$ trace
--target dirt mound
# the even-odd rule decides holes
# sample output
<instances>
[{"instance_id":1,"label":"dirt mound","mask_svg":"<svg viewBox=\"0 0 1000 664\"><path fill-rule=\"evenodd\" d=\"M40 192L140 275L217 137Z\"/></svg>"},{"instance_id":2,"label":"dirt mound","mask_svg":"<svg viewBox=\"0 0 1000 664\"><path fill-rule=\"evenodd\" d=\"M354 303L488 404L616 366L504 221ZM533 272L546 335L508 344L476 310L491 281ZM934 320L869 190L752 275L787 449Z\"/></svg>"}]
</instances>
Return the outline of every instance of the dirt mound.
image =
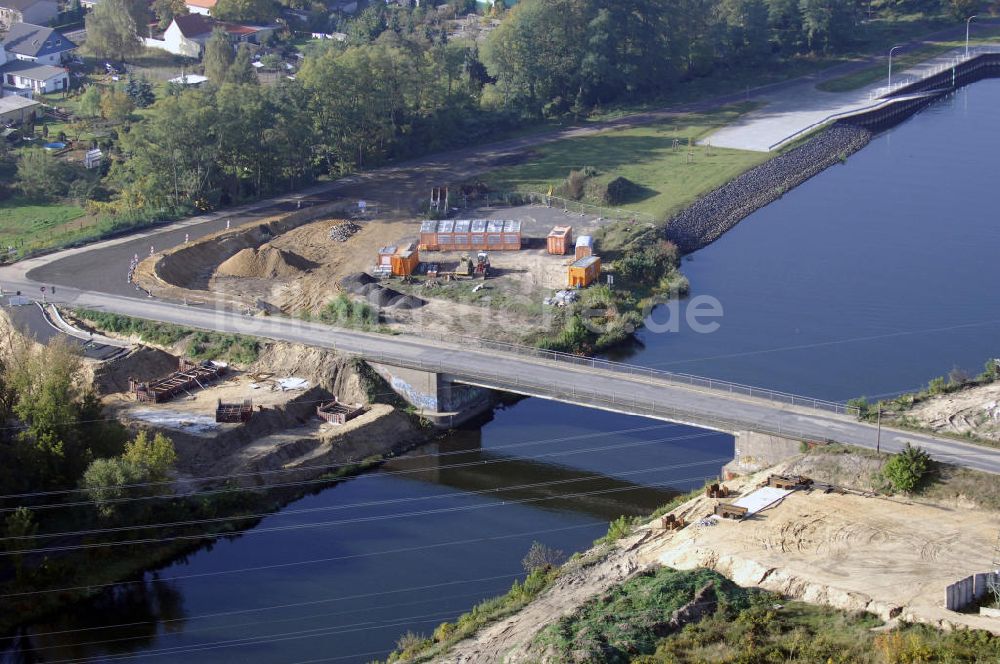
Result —
<instances>
[{"instance_id":1,"label":"dirt mound","mask_svg":"<svg viewBox=\"0 0 1000 664\"><path fill-rule=\"evenodd\" d=\"M217 276L270 279L295 277L315 267L312 263L292 252L281 250L265 245L258 249L246 248L241 250L220 265L216 272Z\"/></svg>"},{"instance_id":2,"label":"dirt mound","mask_svg":"<svg viewBox=\"0 0 1000 664\"><path fill-rule=\"evenodd\" d=\"M102 394L128 391L130 378L140 381L148 381L163 377L176 370L178 366L178 358L166 352L146 346L140 346L125 356L99 365L94 372L94 387Z\"/></svg>"},{"instance_id":3,"label":"dirt mound","mask_svg":"<svg viewBox=\"0 0 1000 664\"><path fill-rule=\"evenodd\" d=\"M390 306L397 309L415 309L423 307L426 303L426 301L411 295L406 295L392 302Z\"/></svg>"},{"instance_id":4,"label":"dirt mound","mask_svg":"<svg viewBox=\"0 0 1000 664\"><path fill-rule=\"evenodd\" d=\"M346 291L355 294L361 294L364 287L376 282L375 278L363 272L348 275L342 278L339 283L340 287Z\"/></svg>"}]
</instances>

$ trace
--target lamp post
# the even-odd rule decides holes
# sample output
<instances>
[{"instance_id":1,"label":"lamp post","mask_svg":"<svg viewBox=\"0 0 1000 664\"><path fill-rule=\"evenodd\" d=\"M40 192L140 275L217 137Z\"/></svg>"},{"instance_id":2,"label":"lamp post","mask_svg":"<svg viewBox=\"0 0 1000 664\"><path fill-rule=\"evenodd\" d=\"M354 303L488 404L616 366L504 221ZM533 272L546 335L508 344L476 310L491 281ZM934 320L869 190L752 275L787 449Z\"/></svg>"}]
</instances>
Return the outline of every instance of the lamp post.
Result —
<instances>
[{"instance_id":1,"label":"lamp post","mask_svg":"<svg viewBox=\"0 0 1000 664\"><path fill-rule=\"evenodd\" d=\"M892 55L895 50L902 47L902 45L898 45L891 48L889 52L888 78L888 92L890 93L892 92L891 85L892 63Z\"/></svg>"},{"instance_id":2,"label":"lamp post","mask_svg":"<svg viewBox=\"0 0 1000 664\"><path fill-rule=\"evenodd\" d=\"M965 56L967 60L969 56L969 37L970 25L971 21L977 17L977 15L973 15L968 17L966 23L967 24L966 31Z\"/></svg>"}]
</instances>

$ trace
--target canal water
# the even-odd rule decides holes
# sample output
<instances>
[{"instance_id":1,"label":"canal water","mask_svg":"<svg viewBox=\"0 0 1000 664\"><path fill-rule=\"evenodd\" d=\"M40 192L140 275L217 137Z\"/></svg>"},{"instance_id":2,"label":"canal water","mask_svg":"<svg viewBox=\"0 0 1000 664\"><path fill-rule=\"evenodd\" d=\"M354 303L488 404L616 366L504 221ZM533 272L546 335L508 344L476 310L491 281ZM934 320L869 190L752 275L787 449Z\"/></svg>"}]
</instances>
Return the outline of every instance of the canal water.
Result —
<instances>
[{"instance_id":1,"label":"canal water","mask_svg":"<svg viewBox=\"0 0 1000 664\"><path fill-rule=\"evenodd\" d=\"M534 540L570 553L586 548L617 514L642 513L713 476L732 453L731 436L532 399L501 407L486 424L456 434L372 473L296 501L243 537L221 541L143 579L105 593L99 600L33 628L2 661L89 662L364 662L386 654L401 633L428 633L482 599L505 591L522 572L520 560ZM643 333L632 362L836 399L892 393L916 387L956 366L976 372L987 358L999 355L1000 219L992 196L1000 134L1000 81L988 80L968 87L875 139L867 148L743 221L737 228L684 263L694 294L716 297L724 311L717 332L698 335L682 324L677 333Z\"/></svg>"}]
</instances>

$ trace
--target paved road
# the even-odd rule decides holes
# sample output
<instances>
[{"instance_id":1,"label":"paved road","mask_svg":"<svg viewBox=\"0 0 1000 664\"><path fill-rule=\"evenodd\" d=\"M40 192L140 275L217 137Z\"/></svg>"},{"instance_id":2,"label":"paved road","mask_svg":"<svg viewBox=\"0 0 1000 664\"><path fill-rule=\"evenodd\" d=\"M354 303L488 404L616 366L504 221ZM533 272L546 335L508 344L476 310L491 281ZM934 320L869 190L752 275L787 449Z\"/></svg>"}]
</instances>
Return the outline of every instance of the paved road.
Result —
<instances>
[{"instance_id":1,"label":"paved road","mask_svg":"<svg viewBox=\"0 0 1000 664\"><path fill-rule=\"evenodd\" d=\"M816 89L816 81L804 81L794 86L789 86L768 95L764 107L746 114L730 125L715 132L702 142L710 142L712 146L766 152L779 148L789 138L804 130L823 124L833 117L868 109L878 104L882 95L887 93L886 79L855 90L835 93ZM955 49L902 71L893 72L893 89L938 73L964 59L963 49ZM970 58L982 52L996 52L997 46L979 46L970 50Z\"/></svg>"},{"instance_id":2,"label":"paved road","mask_svg":"<svg viewBox=\"0 0 1000 664\"><path fill-rule=\"evenodd\" d=\"M147 256L151 245L158 251L224 228L228 218L237 224L307 205L362 197L400 208L401 201L420 200L431 186L474 175L513 158L540 143L607 130L650 123L679 112L704 109L746 98L742 93L670 110L638 114L603 124L573 128L425 158L320 185L300 193L187 220L148 231L69 250L0 268L0 286L38 296L40 285L59 285L55 301L198 328L240 333L324 347L451 375L460 381L561 400L730 431L745 428L819 440L830 440L870 447L875 445L876 429L846 417L710 390L696 389L614 372L598 371L514 355L456 347L433 340L358 333L277 317L250 319L230 312L209 310L146 298L126 283L125 274L132 255ZM939 459L1000 474L1000 452L944 438L883 430L882 447L896 451L907 441L920 443ZM799 79L752 90L750 98L772 94L802 84ZM868 64L864 61L835 68L809 79L814 83Z\"/></svg>"},{"instance_id":3,"label":"paved road","mask_svg":"<svg viewBox=\"0 0 1000 664\"><path fill-rule=\"evenodd\" d=\"M107 310L174 324L231 333L238 333L332 349L377 361L441 373L466 383L548 398L726 431L748 429L819 441L829 440L872 448L876 443L876 428L850 417L728 393L718 389L693 388L642 375L632 375L456 345L414 337L380 335L334 329L324 325L277 317L249 318L236 313L210 310L159 301L59 288L57 300L66 305ZM1000 451L945 438L882 428L881 449L897 452L908 441L926 448L936 460L1000 474Z\"/></svg>"}]
</instances>

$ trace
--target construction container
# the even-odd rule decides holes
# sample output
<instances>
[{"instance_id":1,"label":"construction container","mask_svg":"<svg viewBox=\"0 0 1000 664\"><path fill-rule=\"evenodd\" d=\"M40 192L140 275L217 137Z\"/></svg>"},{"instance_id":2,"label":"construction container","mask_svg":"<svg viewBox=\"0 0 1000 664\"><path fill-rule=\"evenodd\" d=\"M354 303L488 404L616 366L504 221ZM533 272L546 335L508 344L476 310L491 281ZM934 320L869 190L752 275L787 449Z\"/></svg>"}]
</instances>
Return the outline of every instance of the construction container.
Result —
<instances>
[{"instance_id":1,"label":"construction container","mask_svg":"<svg viewBox=\"0 0 1000 664\"><path fill-rule=\"evenodd\" d=\"M393 276L410 276L415 273L419 265L419 254L416 249L408 248L396 252L391 258L391 272Z\"/></svg>"},{"instance_id":2,"label":"construction container","mask_svg":"<svg viewBox=\"0 0 1000 664\"><path fill-rule=\"evenodd\" d=\"M593 237L589 235L582 235L576 240L575 249L575 258L579 259L591 256L594 254L594 244Z\"/></svg>"},{"instance_id":3,"label":"construction container","mask_svg":"<svg viewBox=\"0 0 1000 664\"><path fill-rule=\"evenodd\" d=\"M521 221L517 220L506 220L504 224L502 242L502 249L506 251L520 251L522 245L521 232Z\"/></svg>"},{"instance_id":4,"label":"construction container","mask_svg":"<svg viewBox=\"0 0 1000 664\"><path fill-rule=\"evenodd\" d=\"M583 288L588 286L595 282L599 277L601 272L601 262L600 257L594 256L587 256L577 260L569 266L568 275L568 285L572 288Z\"/></svg>"},{"instance_id":5,"label":"construction container","mask_svg":"<svg viewBox=\"0 0 1000 664\"><path fill-rule=\"evenodd\" d=\"M419 249L423 250L434 251L438 250L437 230L438 222L434 220L426 220L421 223L419 241Z\"/></svg>"},{"instance_id":6,"label":"construction container","mask_svg":"<svg viewBox=\"0 0 1000 664\"><path fill-rule=\"evenodd\" d=\"M455 250L455 241L454 230L455 222L452 220L443 220L439 222L437 232L438 244L441 251L451 251Z\"/></svg>"},{"instance_id":7,"label":"construction container","mask_svg":"<svg viewBox=\"0 0 1000 664\"><path fill-rule=\"evenodd\" d=\"M470 232L471 220L456 220L454 223L454 249L460 251L466 251L471 249L470 238Z\"/></svg>"},{"instance_id":8,"label":"construction container","mask_svg":"<svg viewBox=\"0 0 1000 664\"><path fill-rule=\"evenodd\" d=\"M555 226L550 232L547 238L547 253L553 255L563 255L567 254L570 246L572 246L572 227L568 226Z\"/></svg>"},{"instance_id":9,"label":"construction container","mask_svg":"<svg viewBox=\"0 0 1000 664\"><path fill-rule=\"evenodd\" d=\"M377 258L375 269L375 272L385 275L392 273L392 257L397 253L397 246L392 245L379 248Z\"/></svg>"},{"instance_id":10,"label":"construction container","mask_svg":"<svg viewBox=\"0 0 1000 664\"><path fill-rule=\"evenodd\" d=\"M474 248L478 250L486 248L486 232L488 224L488 221L484 219L478 219L471 222L470 233L470 248Z\"/></svg>"}]
</instances>

